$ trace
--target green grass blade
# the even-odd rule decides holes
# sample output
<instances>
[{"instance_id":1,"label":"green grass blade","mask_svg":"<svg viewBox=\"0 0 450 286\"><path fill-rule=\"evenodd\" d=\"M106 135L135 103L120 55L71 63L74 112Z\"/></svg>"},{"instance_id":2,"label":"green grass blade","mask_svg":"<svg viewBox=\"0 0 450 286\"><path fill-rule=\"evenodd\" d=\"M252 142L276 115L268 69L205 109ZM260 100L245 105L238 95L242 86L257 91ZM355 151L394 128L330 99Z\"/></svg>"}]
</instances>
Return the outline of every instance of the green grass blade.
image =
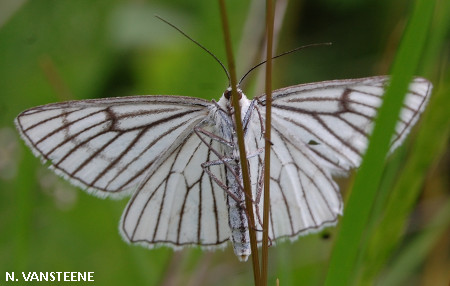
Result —
<instances>
[{"instance_id":1,"label":"green grass blade","mask_svg":"<svg viewBox=\"0 0 450 286\"><path fill-rule=\"evenodd\" d=\"M441 154L445 152L447 139L450 132L450 119L448 116L448 111L446 107L450 106L450 98L447 96L450 91L450 85L436 93L429 107L430 112L426 112L422 125L427 127L421 129L411 153L413 154L405 164L405 168L402 174L394 188L390 198L385 206L385 211L383 215L380 219L368 243L366 255L364 259L363 280L368 285L374 280L377 272L381 270L386 263L390 255L400 241L403 235L408 216L420 193L422 185L426 175L426 171L436 158L441 158L436 154Z\"/></svg>"},{"instance_id":2,"label":"green grass blade","mask_svg":"<svg viewBox=\"0 0 450 286\"><path fill-rule=\"evenodd\" d=\"M417 272L417 268L424 260L434 245L446 231L450 223L450 201L447 201L434 216L424 231L416 236L405 248L398 257L394 260L385 276L376 285L390 286L403 285L407 285L407 279L414 276Z\"/></svg>"},{"instance_id":3,"label":"green grass blade","mask_svg":"<svg viewBox=\"0 0 450 286\"><path fill-rule=\"evenodd\" d=\"M392 71L392 81L384 97L384 102L380 109L378 118L365 156L361 168L355 181L355 185L347 205L339 234L331 258L328 274L324 285L350 285L355 274L354 269L360 244L381 177L383 170L385 158L389 148L389 144L408 85L418 65L434 6L434 1L424 0L417 0L407 29L398 52Z\"/></svg>"},{"instance_id":4,"label":"green grass blade","mask_svg":"<svg viewBox=\"0 0 450 286\"><path fill-rule=\"evenodd\" d=\"M383 268L393 251L400 243L403 237L405 226L408 221L409 215L421 192L421 187L427 175L427 170L443 157L446 150L446 144L450 131L450 119L448 115L448 106L450 106L450 99L447 95L450 91L450 85L442 80L443 85L435 81L435 91L421 123L423 127L418 133L416 141L409 153L411 154L404 164L399 178L394 186L389 191L390 199L381 206L383 216L376 216L376 223L366 236L370 238L363 247L367 251L362 258L362 285L370 285L376 278L377 273ZM450 2L440 1L436 7L429 37L427 43L427 52L424 56L424 71L428 74L433 74L437 71L447 71L439 77L448 79L450 75L442 56L449 53L445 49L446 35L450 21L448 14L450 10ZM436 69L436 63L443 65L444 69ZM389 268L389 273L397 270Z\"/></svg>"}]
</instances>

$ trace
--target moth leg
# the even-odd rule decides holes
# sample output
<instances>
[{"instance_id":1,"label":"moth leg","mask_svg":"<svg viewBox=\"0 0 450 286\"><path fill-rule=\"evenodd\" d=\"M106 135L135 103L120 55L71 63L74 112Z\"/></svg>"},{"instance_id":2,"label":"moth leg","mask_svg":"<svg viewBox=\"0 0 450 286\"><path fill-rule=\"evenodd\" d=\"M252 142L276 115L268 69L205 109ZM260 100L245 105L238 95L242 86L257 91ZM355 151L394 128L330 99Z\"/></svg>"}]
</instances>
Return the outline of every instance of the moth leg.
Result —
<instances>
[{"instance_id":1,"label":"moth leg","mask_svg":"<svg viewBox=\"0 0 450 286\"><path fill-rule=\"evenodd\" d=\"M256 191L256 196L254 201L253 202L258 222L262 227L263 223L263 222L260 216L260 210L259 205L261 198L263 188L264 178L264 164L261 164L260 172L257 184ZM256 224L255 226L255 231L256 229Z\"/></svg>"},{"instance_id":2,"label":"moth leg","mask_svg":"<svg viewBox=\"0 0 450 286\"><path fill-rule=\"evenodd\" d=\"M202 169L218 184L221 189L222 189L231 197L237 202L239 206L245 209L245 202L236 197L233 193L230 192L228 187L213 174L208 168L208 167L213 166L220 165L222 164L227 165L227 163L234 160L235 159L231 158L221 157L220 159L216 160L208 161L201 164ZM245 196L251 200L252 204L257 204L253 198L248 197L248 196L243 190L243 186L239 184L239 189L243 192ZM253 156L255 156L261 153L258 153ZM235 177L237 174L233 173ZM231 170L232 172L232 169L228 169Z\"/></svg>"},{"instance_id":3,"label":"moth leg","mask_svg":"<svg viewBox=\"0 0 450 286\"><path fill-rule=\"evenodd\" d=\"M205 162L201 164L202 169L213 179L213 181L217 183L219 187L225 191L231 198L237 202L239 206L245 209L245 201L241 200L240 199L236 197L236 195L229 191L229 188L211 172L207 167L224 164L227 162L235 159L229 158L222 158L222 159ZM248 197L246 193L244 191L244 195L252 201L252 204L254 204L254 200L253 199ZM243 193L243 188L239 183L239 188Z\"/></svg>"},{"instance_id":4,"label":"moth leg","mask_svg":"<svg viewBox=\"0 0 450 286\"><path fill-rule=\"evenodd\" d=\"M236 195L229 191L229 188L219 179L207 168L210 166L222 164L224 163L219 160L214 160L216 161L212 161L206 162L201 164L202 169L207 173L210 177L222 190L226 192L228 196L229 196L239 204L240 207L242 203L242 202Z\"/></svg>"},{"instance_id":5,"label":"moth leg","mask_svg":"<svg viewBox=\"0 0 450 286\"><path fill-rule=\"evenodd\" d=\"M209 138L225 145L232 144L225 140L221 137L214 134L205 130L200 127L194 127L194 131L200 139L219 159L202 163L201 166L204 171L213 179L213 181L217 183L220 188L224 190L227 194L241 206L242 206L242 201L238 198L231 192L229 190L228 186L221 181L210 171L208 167L210 166L223 164L227 170L231 172L231 173L235 178L239 185L238 186L240 190L243 190L243 186L241 185L239 176L228 162L233 161L235 158L230 158L224 157L208 142L200 135L202 134Z\"/></svg>"},{"instance_id":6,"label":"moth leg","mask_svg":"<svg viewBox=\"0 0 450 286\"><path fill-rule=\"evenodd\" d=\"M205 162L201 164L203 166L201 167L206 167L218 165L222 165L224 162L228 162L234 160L231 158L221 158L223 159L214 160Z\"/></svg>"},{"instance_id":7,"label":"moth leg","mask_svg":"<svg viewBox=\"0 0 450 286\"><path fill-rule=\"evenodd\" d=\"M261 226L263 226L263 222L260 216L260 210L259 206L262 194L263 193L264 177L265 164L263 163L261 163L260 175L259 176L256 190L257 190L256 194L255 203L255 213L256 211L258 221ZM273 245L270 235L268 236L269 242L269 247ZM257 230L256 228L255 226L255 230Z\"/></svg>"},{"instance_id":8,"label":"moth leg","mask_svg":"<svg viewBox=\"0 0 450 286\"><path fill-rule=\"evenodd\" d=\"M261 131L261 139L262 137L265 133L264 121L262 117L261 113L258 107L259 106L255 106L255 109L257 113L260 125Z\"/></svg>"},{"instance_id":9,"label":"moth leg","mask_svg":"<svg viewBox=\"0 0 450 286\"><path fill-rule=\"evenodd\" d=\"M217 109L217 110L219 114L222 118L223 120L227 122L228 125L234 125L234 122L231 120L232 116L231 116L233 112L225 110L214 100L212 100L213 103Z\"/></svg>"},{"instance_id":10,"label":"moth leg","mask_svg":"<svg viewBox=\"0 0 450 286\"><path fill-rule=\"evenodd\" d=\"M201 140L202 139L200 135L201 134L202 134L208 137L213 140L230 147L233 147L233 143L228 141L223 138L212 133L200 127L194 127L194 130L197 136L199 136ZM211 144L206 144L204 140L204 143L210 148L212 148L213 147L209 145Z\"/></svg>"},{"instance_id":11,"label":"moth leg","mask_svg":"<svg viewBox=\"0 0 450 286\"><path fill-rule=\"evenodd\" d=\"M259 109L258 106L255 106L255 108L257 112L260 125L261 131L261 137L262 139L263 135L266 143L268 142L271 146L275 145L265 136L266 135L265 132L266 132L265 129L263 119Z\"/></svg>"},{"instance_id":12,"label":"moth leg","mask_svg":"<svg viewBox=\"0 0 450 286\"><path fill-rule=\"evenodd\" d=\"M240 199L233 193L229 189L227 185L216 177L209 169L210 166L220 165L223 164L228 172L229 170L238 184L238 189L244 194L246 198L250 199L251 203L255 206L255 210L257 214L257 219L260 225L262 225L262 221L259 214L259 208L258 204L260 200L262 187L261 183L263 180L262 178L258 179L258 190L258 200L256 201L244 191L244 189L241 183L241 177L236 173L234 169L229 163L235 160L236 158L223 157L203 136L227 146L234 147L234 144L217 135L210 132L198 126L194 127L194 131L201 140L219 159L202 163L201 167L220 188L225 191L230 198L234 200L245 213L248 218L249 214L245 204L245 200ZM245 131L248 131L248 125L252 110L254 109L254 103L257 101L253 101L244 119L245 123ZM255 151L247 154L246 159L253 158L261 154L264 150L264 148L260 148ZM251 227L257 231L263 231L257 228L255 221ZM219 112L225 112L224 110L220 109ZM263 171L260 175L263 176Z\"/></svg>"},{"instance_id":13,"label":"moth leg","mask_svg":"<svg viewBox=\"0 0 450 286\"><path fill-rule=\"evenodd\" d=\"M264 152L264 148L258 148L255 152L247 154L247 159L249 159L257 156L263 153Z\"/></svg>"},{"instance_id":14,"label":"moth leg","mask_svg":"<svg viewBox=\"0 0 450 286\"><path fill-rule=\"evenodd\" d=\"M254 110L256 106L255 107L256 100L252 100L248 109L244 117L243 121L243 125L244 137L247 133L249 124L252 113L253 115L253 110Z\"/></svg>"},{"instance_id":15,"label":"moth leg","mask_svg":"<svg viewBox=\"0 0 450 286\"><path fill-rule=\"evenodd\" d=\"M215 138L220 139L222 139L217 141L220 142L227 142L227 141L220 137L216 135L209 132L205 133L201 130L206 131L198 127L194 127L194 131L196 134L200 139L208 148L210 150L220 159L216 160L219 161L225 166L227 170L231 172L231 173L235 178L237 183L238 181L239 183L239 188L243 190L243 187L240 182L240 178L239 176L230 165L228 162L234 160L232 159L223 157L216 149L200 135L200 132L205 135L209 137L209 134L215 135L214 136L214 138L210 138L212 141ZM212 174L210 173L208 169L208 174Z\"/></svg>"}]
</instances>

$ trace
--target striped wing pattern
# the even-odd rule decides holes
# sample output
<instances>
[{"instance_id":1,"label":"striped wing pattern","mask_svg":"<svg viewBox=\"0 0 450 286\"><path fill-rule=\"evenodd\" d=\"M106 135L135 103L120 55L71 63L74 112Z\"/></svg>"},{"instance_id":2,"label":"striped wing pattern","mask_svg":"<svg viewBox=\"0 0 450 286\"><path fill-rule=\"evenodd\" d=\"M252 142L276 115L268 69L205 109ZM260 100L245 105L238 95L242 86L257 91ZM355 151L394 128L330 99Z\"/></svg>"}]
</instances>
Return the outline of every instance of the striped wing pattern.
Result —
<instances>
[{"instance_id":1,"label":"striped wing pattern","mask_svg":"<svg viewBox=\"0 0 450 286\"><path fill-rule=\"evenodd\" d=\"M159 244L165 244L173 247L187 245L217 246L227 241L230 236L224 190L219 187L206 172L204 172L199 163L218 159L211 150L200 140L196 134L191 133L180 145L142 184L130 201L122 217L121 226L122 233L127 241L143 244L149 248ZM223 165L214 165L207 168L215 177L223 182L225 177ZM218 142L208 139L212 147L219 151Z\"/></svg>"},{"instance_id":2,"label":"striped wing pattern","mask_svg":"<svg viewBox=\"0 0 450 286\"><path fill-rule=\"evenodd\" d=\"M160 164L164 154L170 153L182 139L192 132L192 127L204 118L209 111L210 102L200 99L171 96L140 96L130 97L86 100L52 104L36 107L22 112L16 119L16 125L22 136L34 153L45 161L50 161L53 170L73 183L99 196L104 196L132 192L145 177L150 169Z\"/></svg>"},{"instance_id":3,"label":"striped wing pattern","mask_svg":"<svg viewBox=\"0 0 450 286\"><path fill-rule=\"evenodd\" d=\"M306 145L318 162L332 171L333 174L344 174L351 168L359 166L364 152L368 144L368 140L378 108L381 104L383 95L389 80L388 76L330 81L294 86L274 91L273 98L273 124L275 128L294 142L301 142ZM414 78L409 88L391 144L391 152L400 144L418 119L426 104L432 87L428 81L422 78ZM264 106L264 96L262 102Z\"/></svg>"},{"instance_id":4,"label":"striped wing pattern","mask_svg":"<svg viewBox=\"0 0 450 286\"><path fill-rule=\"evenodd\" d=\"M338 214L342 214L342 202L338 187L332 178L330 172L321 165L303 142L285 135L285 130L281 130L273 126L271 140L273 145L271 149L271 194L269 222L269 234L272 239L283 238L293 238L301 234L317 231L336 222ZM250 168L251 181L253 188L253 199L258 200L257 184L264 178L260 175L263 171L262 166L265 154L261 153L257 156L251 156L248 160ZM259 127L249 130L247 145L250 155L257 153L253 151L264 147L264 141ZM262 229L263 205L263 196L260 192L259 203L254 205L254 212L259 214L256 220L256 229ZM258 241L262 241L262 232L256 232ZM253 126L257 126L258 119L254 117Z\"/></svg>"},{"instance_id":5,"label":"striped wing pattern","mask_svg":"<svg viewBox=\"0 0 450 286\"><path fill-rule=\"evenodd\" d=\"M121 233L127 241L151 247L162 244L177 248L186 245L200 245L207 248L222 247L230 235L225 191L201 168L200 163L219 159L192 130L201 123L211 133L218 132L210 114L217 106L202 99L173 96L140 96L65 102L36 107L23 112L16 118L16 125L27 144L44 161L49 161L53 170L73 183L99 196L134 193L121 219ZM389 81L388 77L372 77L359 79L330 81L299 85L273 91L272 119L271 206L269 232L272 239L287 237L293 238L335 223L343 207L338 187L331 175L344 174L360 164L382 96ZM424 109L431 90L431 83L422 78L415 78L411 84L391 144L391 152L401 143ZM253 194L257 198L263 171L263 155L260 151L264 144L261 120L265 118L265 96L258 98L256 106L262 118L253 112L246 140ZM226 182L226 170L222 164L213 164L208 167L210 172L218 181ZM216 140L205 138L213 148L220 151L223 146ZM262 218L262 195L253 210ZM256 229L262 228L257 220ZM257 232L260 241L262 232Z\"/></svg>"},{"instance_id":6,"label":"striped wing pattern","mask_svg":"<svg viewBox=\"0 0 450 286\"><path fill-rule=\"evenodd\" d=\"M338 186L333 180L330 173L321 166L308 150L307 146L304 145L287 137L274 128L272 136L272 141L276 147L272 147L271 165L271 208L270 220L272 227L269 231L273 238L288 237L294 237L314 231L318 231L324 227L336 223L338 215L342 213L342 202Z\"/></svg>"},{"instance_id":7,"label":"striped wing pattern","mask_svg":"<svg viewBox=\"0 0 450 286\"><path fill-rule=\"evenodd\" d=\"M385 77L373 77L359 79L330 81L300 85L277 90L273 92L272 121L271 191L271 208L269 232L273 238L288 237L294 238L299 235L308 233L336 223L338 215L342 213L343 205L338 186L332 179L332 175L345 175L350 168L358 167L368 142L368 137L373 127L373 122L389 79ZM410 85L391 144L391 152L402 142L423 111L431 92L432 84L423 78L415 78ZM264 107L265 99L263 95L259 100ZM264 117L264 108L260 108Z\"/></svg>"}]
</instances>

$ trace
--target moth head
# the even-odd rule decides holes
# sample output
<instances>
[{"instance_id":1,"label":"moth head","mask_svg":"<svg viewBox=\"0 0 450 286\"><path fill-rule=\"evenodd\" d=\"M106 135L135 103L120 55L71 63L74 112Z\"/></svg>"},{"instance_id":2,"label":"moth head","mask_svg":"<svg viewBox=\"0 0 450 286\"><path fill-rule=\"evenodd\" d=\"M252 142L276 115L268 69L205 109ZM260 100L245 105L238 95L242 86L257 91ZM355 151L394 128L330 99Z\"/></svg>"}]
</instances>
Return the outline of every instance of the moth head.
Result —
<instances>
[{"instance_id":1,"label":"moth head","mask_svg":"<svg viewBox=\"0 0 450 286\"><path fill-rule=\"evenodd\" d=\"M232 91L231 87L228 87L225 91L223 95L228 101L230 100L232 95ZM242 93L243 94L242 90L238 87L237 88L237 92L239 97L239 101L242 97Z\"/></svg>"}]
</instances>

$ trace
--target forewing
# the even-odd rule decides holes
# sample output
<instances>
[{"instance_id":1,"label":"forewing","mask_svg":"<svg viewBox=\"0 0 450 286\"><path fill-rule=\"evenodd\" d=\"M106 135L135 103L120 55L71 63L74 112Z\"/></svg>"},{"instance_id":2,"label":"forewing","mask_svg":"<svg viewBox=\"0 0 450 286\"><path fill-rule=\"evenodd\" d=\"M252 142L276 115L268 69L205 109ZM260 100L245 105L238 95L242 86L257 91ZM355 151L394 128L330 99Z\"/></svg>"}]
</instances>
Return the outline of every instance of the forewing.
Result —
<instances>
[{"instance_id":1,"label":"forewing","mask_svg":"<svg viewBox=\"0 0 450 286\"><path fill-rule=\"evenodd\" d=\"M360 165L361 157L367 146L368 137L372 129L374 118L381 103L381 99L388 81L388 77L373 77L360 79L315 83L296 86L274 91L273 96L271 141L272 145L271 168L271 206L269 232L272 238L288 237L293 238L299 235L317 231L326 226L335 224L342 211L343 205L338 186L333 180L332 175L338 173L346 173L350 168ZM415 78L409 88L391 144L391 151L401 143L424 109L431 90L431 83L421 78ZM259 215L262 216L262 199L259 205ZM262 96L259 101L263 106L266 100ZM261 115L265 117L264 107L260 107Z\"/></svg>"},{"instance_id":2,"label":"forewing","mask_svg":"<svg viewBox=\"0 0 450 286\"><path fill-rule=\"evenodd\" d=\"M390 78L382 76L369 78L329 81L299 85L273 91L272 119L274 124L282 134L287 135L294 141L302 142L315 154L316 160L329 169L334 173L344 173L353 167L359 166L363 154L367 147L369 135L373 127L373 122ZM421 78L414 78L410 85L391 144L391 151L395 149L404 139L424 108L431 92L432 84L425 79ZM265 105L265 96L259 100Z\"/></svg>"},{"instance_id":3,"label":"forewing","mask_svg":"<svg viewBox=\"0 0 450 286\"><path fill-rule=\"evenodd\" d=\"M171 96L137 96L133 97L112 98L76 101L39 106L22 112L16 119L15 123L23 138L34 154L46 161L50 161L50 166L56 173L65 177L72 183L101 196L134 190L138 183L143 180L148 171L163 154L175 148L192 131L192 127L208 115L210 102L194 98Z\"/></svg>"},{"instance_id":4,"label":"forewing","mask_svg":"<svg viewBox=\"0 0 450 286\"><path fill-rule=\"evenodd\" d=\"M151 248L158 245L166 245L176 248L186 245L197 245L211 248L222 245L229 239L230 234L224 192L202 168L202 163L218 159L214 154L199 138L196 134L191 134L182 143L142 184L128 204L121 221L121 231L124 239L132 243L139 243ZM207 167L218 180L224 182L224 168L222 164ZM219 143L210 139L207 139L214 149L219 150Z\"/></svg>"}]
</instances>

